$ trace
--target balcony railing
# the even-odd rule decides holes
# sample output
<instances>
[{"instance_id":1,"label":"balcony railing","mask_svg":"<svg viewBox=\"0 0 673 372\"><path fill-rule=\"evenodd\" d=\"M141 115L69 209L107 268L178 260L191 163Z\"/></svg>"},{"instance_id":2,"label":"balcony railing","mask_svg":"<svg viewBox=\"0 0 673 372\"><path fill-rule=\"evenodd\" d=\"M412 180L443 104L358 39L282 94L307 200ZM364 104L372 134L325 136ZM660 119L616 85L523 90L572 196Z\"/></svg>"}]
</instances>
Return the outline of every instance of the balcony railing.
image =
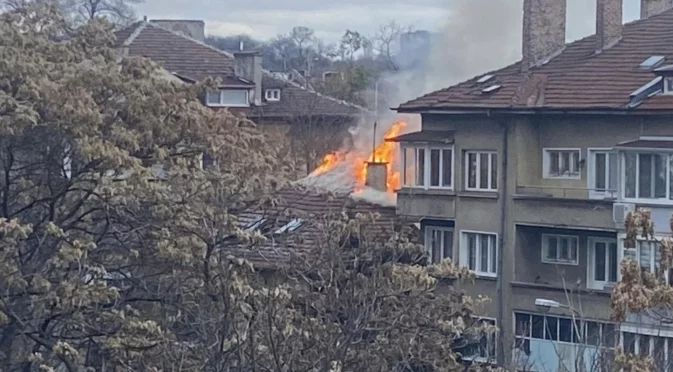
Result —
<instances>
[{"instance_id":1,"label":"balcony railing","mask_svg":"<svg viewBox=\"0 0 673 372\"><path fill-rule=\"evenodd\" d=\"M617 190L595 189L586 188L566 187L531 185L518 185L516 188L516 194L521 196L547 198L560 199L580 199L603 200L615 200L617 197Z\"/></svg>"}]
</instances>

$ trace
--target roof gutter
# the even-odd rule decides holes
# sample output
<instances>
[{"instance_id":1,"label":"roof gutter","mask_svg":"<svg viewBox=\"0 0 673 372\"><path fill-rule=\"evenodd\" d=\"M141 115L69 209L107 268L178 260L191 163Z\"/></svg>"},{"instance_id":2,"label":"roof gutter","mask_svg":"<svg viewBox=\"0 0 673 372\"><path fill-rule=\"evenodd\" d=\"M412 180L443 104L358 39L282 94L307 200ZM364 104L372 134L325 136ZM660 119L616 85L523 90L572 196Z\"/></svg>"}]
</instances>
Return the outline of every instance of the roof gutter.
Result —
<instances>
[{"instance_id":1,"label":"roof gutter","mask_svg":"<svg viewBox=\"0 0 673 372\"><path fill-rule=\"evenodd\" d=\"M504 108L493 109L483 108L458 108L444 110L430 109L408 110L396 110L400 113L415 114L452 115L552 115L602 115L625 116L662 115L673 115L673 109L656 110L620 108L618 109L562 109L548 108L526 109L514 108L510 109Z\"/></svg>"}]
</instances>

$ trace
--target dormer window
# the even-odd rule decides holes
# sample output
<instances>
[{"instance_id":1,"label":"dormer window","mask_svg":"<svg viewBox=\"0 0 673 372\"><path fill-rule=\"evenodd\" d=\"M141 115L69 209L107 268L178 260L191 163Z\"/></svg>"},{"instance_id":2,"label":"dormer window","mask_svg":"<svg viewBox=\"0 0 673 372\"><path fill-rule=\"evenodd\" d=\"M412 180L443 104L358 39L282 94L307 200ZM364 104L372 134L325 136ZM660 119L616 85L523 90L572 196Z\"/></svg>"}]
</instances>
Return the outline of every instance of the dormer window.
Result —
<instances>
[{"instance_id":1,"label":"dormer window","mask_svg":"<svg viewBox=\"0 0 673 372\"><path fill-rule=\"evenodd\" d=\"M265 97L266 101L280 101L280 95L281 93L280 89L267 89L265 92Z\"/></svg>"},{"instance_id":2,"label":"dormer window","mask_svg":"<svg viewBox=\"0 0 673 372\"><path fill-rule=\"evenodd\" d=\"M664 78L664 88L663 90L664 94L673 94L673 76L669 76Z\"/></svg>"},{"instance_id":3,"label":"dormer window","mask_svg":"<svg viewBox=\"0 0 673 372\"><path fill-rule=\"evenodd\" d=\"M219 89L221 90L207 92L206 97L206 105L212 107L249 107L248 90L242 89Z\"/></svg>"}]
</instances>

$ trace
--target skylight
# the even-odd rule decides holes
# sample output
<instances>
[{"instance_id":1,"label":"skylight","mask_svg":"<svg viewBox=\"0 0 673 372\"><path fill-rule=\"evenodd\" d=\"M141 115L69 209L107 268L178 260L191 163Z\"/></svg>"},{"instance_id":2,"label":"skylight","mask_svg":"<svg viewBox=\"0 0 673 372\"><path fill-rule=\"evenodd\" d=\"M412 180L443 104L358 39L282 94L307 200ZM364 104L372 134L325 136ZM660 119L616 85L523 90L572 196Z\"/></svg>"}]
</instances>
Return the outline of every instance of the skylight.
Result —
<instances>
[{"instance_id":1,"label":"skylight","mask_svg":"<svg viewBox=\"0 0 673 372\"><path fill-rule=\"evenodd\" d=\"M482 93L486 93L485 94L494 92L501 88L501 85L492 85L482 90Z\"/></svg>"},{"instance_id":2,"label":"skylight","mask_svg":"<svg viewBox=\"0 0 673 372\"><path fill-rule=\"evenodd\" d=\"M664 61L665 57L663 56L650 56L639 65L639 68L644 69L651 69L655 68L661 64Z\"/></svg>"},{"instance_id":3,"label":"skylight","mask_svg":"<svg viewBox=\"0 0 673 372\"><path fill-rule=\"evenodd\" d=\"M477 80L477 83L484 83L490 80L494 77L494 75L488 74L481 77L481 78Z\"/></svg>"},{"instance_id":4,"label":"skylight","mask_svg":"<svg viewBox=\"0 0 673 372\"><path fill-rule=\"evenodd\" d=\"M281 234L287 232L292 232L294 231L302 225L303 221L304 220L298 219L293 219L290 221L285 225L280 228L273 233L277 234Z\"/></svg>"},{"instance_id":5,"label":"skylight","mask_svg":"<svg viewBox=\"0 0 673 372\"><path fill-rule=\"evenodd\" d=\"M259 228L265 221L266 223L266 219L267 218L259 217L253 221L246 226L245 229L247 231L252 231Z\"/></svg>"}]
</instances>

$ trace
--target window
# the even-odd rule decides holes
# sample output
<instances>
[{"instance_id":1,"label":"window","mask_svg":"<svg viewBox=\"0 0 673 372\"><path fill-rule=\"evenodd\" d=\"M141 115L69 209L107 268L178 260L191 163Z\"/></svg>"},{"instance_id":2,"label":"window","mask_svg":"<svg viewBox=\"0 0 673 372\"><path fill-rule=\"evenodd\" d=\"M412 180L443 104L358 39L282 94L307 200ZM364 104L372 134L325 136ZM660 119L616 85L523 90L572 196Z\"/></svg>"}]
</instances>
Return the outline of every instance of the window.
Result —
<instances>
[{"instance_id":1,"label":"window","mask_svg":"<svg viewBox=\"0 0 673 372\"><path fill-rule=\"evenodd\" d=\"M633 259L639 262L641 270L659 275L658 270L660 266L661 257L660 244L658 241L650 240L636 240L636 248L625 248L623 252L623 258ZM668 284L673 286L673 269L669 269L663 273L664 278ZM622 246L624 241L622 239Z\"/></svg>"},{"instance_id":2,"label":"window","mask_svg":"<svg viewBox=\"0 0 673 372\"><path fill-rule=\"evenodd\" d=\"M611 283L617 283L619 266L617 243L615 239L603 238L594 238L592 237L588 239L589 252L588 279L587 286L592 289L597 289L602 290Z\"/></svg>"},{"instance_id":3,"label":"window","mask_svg":"<svg viewBox=\"0 0 673 372\"><path fill-rule=\"evenodd\" d=\"M642 356L651 356L654 362L654 370L659 371L673 371L673 338L627 332L622 332L622 345L625 353L630 354L638 354Z\"/></svg>"},{"instance_id":4,"label":"window","mask_svg":"<svg viewBox=\"0 0 673 372\"><path fill-rule=\"evenodd\" d=\"M571 265L578 265L578 236L560 235L554 235L542 234L542 262L547 263Z\"/></svg>"},{"instance_id":5,"label":"window","mask_svg":"<svg viewBox=\"0 0 673 372\"><path fill-rule=\"evenodd\" d=\"M544 149L543 165L544 175L545 178L578 179L580 178L580 149Z\"/></svg>"},{"instance_id":6,"label":"window","mask_svg":"<svg viewBox=\"0 0 673 372\"><path fill-rule=\"evenodd\" d=\"M429 262L433 264L439 263L446 259L453 259L453 228L447 227L433 227L425 227L425 248L429 256Z\"/></svg>"},{"instance_id":7,"label":"window","mask_svg":"<svg viewBox=\"0 0 673 372\"><path fill-rule=\"evenodd\" d=\"M606 150L589 150L590 158L588 173L588 187L590 190L590 197L599 199L610 198L615 198L617 189L618 179L618 160L617 153Z\"/></svg>"},{"instance_id":8,"label":"window","mask_svg":"<svg viewBox=\"0 0 673 372\"><path fill-rule=\"evenodd\" d=\"M466 266L478 275L495 277L497 274L497 235L488 233L466 232L462 232L461 257L461 265Z\"/></svg>"},{"instance_id":9,"label":"window","mask_svg":"<svg viewBox=\"0 0 673 372\"><path fill-rule=\"evenodd\" d=\"M664 94L673 94L673 77L665 77L664 80Z\"/></svg>"},{"instance_id":10,"label":"window","mask_svg":"<svg viewBox=\"0 0 673 372\"><path fill-rule=\"evenodd\" d=\"M496 358L496 335L495 331L496 323L495 319L485 318L476 318L473 327L488 327L490 331L484 331L474 335L468 336L468 345L460 351L463 359L480 362L494 362Z\"/></svg>"},{"instance_id":11,"label":"window","mask_svg":"<svg viewBox=\"0 0 673 372\"><path fill-rule=\"evenodd\" d=\"M671 177L673 157L669 154L643 153L629 152L624 155L624 161L623 165L624 173L624 198L633 199L673 200L673 184L671 181Z\"/></svg>"},{"instance_id":12,"label":"window","mask_svg":"<svg viewBox=\"0 0 673 372\"><path fill-rule=\"evenodd\" d=\"M589 345L603 347L615 347L617 343L618 332L615 324L590 321L584 321L578 318L562 317L550 315L539 315L524 313L515 313L514 325L517 342L529 355L530 351L530 340L547 340L555 342L559 342Z\"/></svg>"},{"instance_id":13,"label":"window","mask_svg":"<svg viewBox=\"0 0 673 372\"><path fill-rule=\"evenodd\" d=\"M266 101L280 101L280 93L281 93L280 89L267 89L265 92L265 97Z\"/></svg>"},{"instance_id":14,"label":"window","mask_svg":"<svg viewBox=\"0 0 673 372\"><path fill-rule=\"evenodd\" d=\"M206 93L206 104L210 106L243 107L249 106L248 97L248 91L240 89L223 89L216 91L211 91Z\"/></svg>"},{"instance_id":15,"label":"window","mask_svg":"<svg viewBox=\"0 0 673 372\"><path fill-rule=\"evenodd\" d=\"M426 146L424 147L403 147L403 162L402 166L403 178L403 186L408 187L437 188L449 189L453 189L453 148L439 148Z\"/></svg>"},{"instance_id":16,"label":"window","mask_svg":"<svg viewBox=\"0 0 673 372\"><path fill-rule=\"evenodd\" d=\"M476 152L470 151L466 153L465 159L466 179L466 190L487 191L497 191L497 154L494 152Z\"/></svg>"}]
</instances>

